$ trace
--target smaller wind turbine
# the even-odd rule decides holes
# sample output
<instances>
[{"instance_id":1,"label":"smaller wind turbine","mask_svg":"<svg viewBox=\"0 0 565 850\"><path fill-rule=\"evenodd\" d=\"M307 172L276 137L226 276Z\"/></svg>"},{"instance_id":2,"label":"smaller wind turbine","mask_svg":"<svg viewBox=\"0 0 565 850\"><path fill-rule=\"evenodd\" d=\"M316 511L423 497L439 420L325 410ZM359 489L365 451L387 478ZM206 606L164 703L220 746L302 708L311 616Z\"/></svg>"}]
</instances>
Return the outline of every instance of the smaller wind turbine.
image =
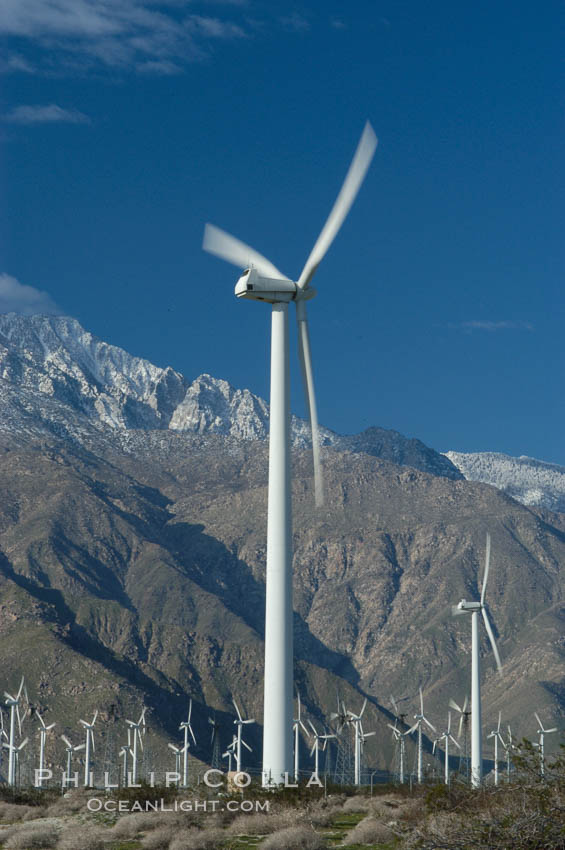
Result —
<instances>
[{"instance_id":1,"label":"smaller wind turbine","mask_svg":"<svg viewBox=\"0 0 565 850\"><path fill-rule=\"evenodd\" d=\"M300 695L297 690L298 711L293 723L294 741L294 779L297 783L299 779L299 747L300 729L303 730L307 737L310 737L308 732L301 718L301 704Z\"/></svg>"},{"instance_id":2,"label":"smaller wind turbine","mask_svg":"<svg viewBox=\"0 0 565 850\"><path fill-rule=\"evenodd\" d=\"M505 745L500 732L501 720L501 712L499 711L497 728L487 735L487 739L494 738L494 783L497 787L499 783L498 752L498 745L499 740L504 748Z\"/></svg>"},{"instance_id":3,"label":"smaller wind turbine","mask_svg":"<svg viewBox=\"0 0 565 850\"><path fill-rule=\"evenodd\" d=\"M539 736L539 742L538 744L540 756L540 772L542 779L545 774L544 745L544 738L546 734L557 732L557 726L549 729L545 729L537 712L533 712L539 725L537 732Z\"/></svg>"},{"instance_id":4,"label":"smaller wind turbine","mask_svg":"<svg viewBox=\"0 0 565 850\"><path fill-rule=\"evenodd\" d=\"M122 778L124 787L128 786L127 785L128 775L128 757L131 753L131 730L129 726L127 730L128 738L128 742L121 747L119 751L119 758L123 758L123 763Z\"/></svg>"},{"instance_id":5,"label":"smaller wind turbine","mask_svg":"<svg viewBox=\"0 0 565 850\"><path fill-rule=\"evenodd\" d=\"M445 784L449 786L449 742L451 742L460 749L460 746L458 742L451 733L451 712L448 711L448 721L446 730L434 741L434 752L437 743L444 741L445 762L444 779Z\"/></svg>"},{"instance_id":6,"label":"smaller wind turbine","mask_svg":"<svg viewBox=\"0 0 565 850\"><path fill-rule=\"evenodd\" d=\"M457 605L452 607L453 616L470 613L472 617L472 684L471 697L472 705L471 746L471 785L475 788L480 787L482 780L482 729L481 706L480 668L479 617L481 613L498 669L501 673L502 666L493 632L487 612L485 602L486 590L489 572L491 543L490 533L486 534L486 551L481 593L479 601L472 602L462 599Z\"/></svg>"},{"instance_id":7,"label":"smaller wind turbine","mask_svg":"<svg viewBox=\"0 0 565 850\"><path fill-rule=\"evenodd\" d=\"M95 748L93 730L94 725L98 715L98 710L96 710L91 723L81 719L78 721L85 728L85 749L86 747L85 756L84 787L88 787L90 783L91 750L94 754Z\"/></svg>"},{"instance_id":8,"label":"smaller wind turbine","mask_svg":"<svg viewBox=\"0 0 565 850\"><path fill-rule=\"evenodd\" d=\"M133 738L133 743L131 747L130 752L132 759L132 769L131 773L132 781L132 785L136 785L137 780L138 745L143 752L143 737L145 733L145 718L146 708L144 707L137 722L125 719L126 724L130 727Z\"/></svg>"},{"instance_id":9,"label":"smaller wind turbine","mask_svg":"<svg viewBox=\"0 0 565 850\"><path fill-rule=\"evenodd\" d=\"M211 739L210 743L212 751L211 762L212 768L219 768L220 756L219 725L216 719L215 712L213 718L208 716L208 723L212 726Z\"/></svg>"},{"instance_id":10,"label":"smaller wind turbine","mask_svg":"<svg viewBox=\"0 0 565 850\"><path fill-rule=\"evenodd\" d=\"M460 739L463 730L463 754L464 768L468 781L469 777L469 757L468 752L469 730L469 720L472 713L469 707L469 702L468 697L466 694L462 707L450 697L449 704L450 708L456 710L460 716L457 738Z\"/></svg>"},{"instance_id":11,"label":"smaller wind turbine","mask_svg":"<svg viewBox=\"0 0 565 850\"><path fill-rule=\"evenodd\" d=\"M409 731L409 734L416 730L418 734L417 757L417 779L418 783L421 783L423 779L422 758L423 753L422 742L422 726L424 722L433 732L438 731L424 715L423 694L421 685L419 689L420 705L420 712L414 715L416 722Z\"/></svg>"},{"instance_id":12,"label":"smaller wind turbine","mask_svg":"<svg viewBox=\"0 0 565 850\"><path fill-rule=\"evenodd\" d=\"M19 733L21 736L21 725L22 721L19 709L22 692L27 699L27 692L25 689L24 677L22 677L19 688L15 697L6 692L3 693L6 698L6 704L10 709L10 723L9 742L7 746L9 753L8 784L13 786L15 783L15 761L17 749L15 745L15 724L17 718Z\"/></svg>"},{"instance_id":13,"label":"smaller wind turbine","mask_svg":"<svg viewBox=\"0 0 565 850\"><path fill-rule=\"evenodd\" d=\"M392 731L395 741L399 747L399 779L400 785L404 783L405 750L405 736L410 734L410 730L402 732L397 725L398 720L395 720L395 725L390 724L386 724Z\"/></svg>"},{"instance_id":14,"label":"smaller wind turbine","mask_svg":"<svg viewBox=\"0 0 565 850\"><path fill-rule=\"evenodd\" d=\"M511 764L511 754L515 747L513 742L513 738L511 729L510 725L507 726L508 734L508 739L506 743L501 735L501 741L506 753L506 762L507 782L510 782Z\"/></svg>"},{"instance_id":15,"label":"smaller wind turbine","mask_svg":"<svg viewBox=\"0 0 565 850\"><path fill-rule=\"evenodd\" d=\"M367 703L367 698L365 698L361 711L357 716L351 712L346 712L348 721L354 726L354 782L357 787L361 784L361 764L362 750L365 740L376 733L374 732L364 733L362 726L362 719Z\"/></svg>"},{"instance_id":16,"label":"smaller wind turbine","mask_svg":"<svg viewBox=\"0 0 565 850\"><path fill-rule=\"evenodd\" d=\"M237 735L236 758L236 768L238 772L240 772L242 763L241 754L241 750L242 744L250 752L252 752L252 748L242 739L242 726L248 724L255 723L255 719L243 719L238 706L234 699L232 697L232 701L236 709L238 719L233 722L237 725Z\"/></svg>"},{"instance_id":17,"label":"smaller wind turbine","mask_svg":"<svg viewBox=\"0 0 565 850\"><path fill-rule=\"evenodd\" d=\"M344 727L348 724L349 720L348 713L342 700L340 704L339 693L337 696L337 711L331 713L330 720L336 720L336 730L339 735Z\"/></svg>"},{"instance_id":18,"label":"smaller wind turbine","mask_svg":"<svg viewBox=\"0 0 565 850\"><path fill-rule=\"evenodd\" d=\"M184 745L182 749L183 757L183 787L187 788L188 782L188 751L190 746L188 738L189 731L195 745L196 745L196 739L191 724L192 699L190 699L189 704L187 720L182 722L179 727L180 730L184 730Z\"/></svg>"},{"instance_id":19,"label":"smaller wind turbine","mask_svg":"<svg viewBox=\"0 0 565 850\"><path fill-rule=\"evenodd\" d=\"M45 747L47 732L51 730L56 724L55 722L47 726L46 726L41 714L38 710L36 713L40 721L41 726L40 731L40 747L39 770L37 786L41 787L43 783L43 773L45 765Z\"/></svg>"},{"instance_id":20,"label":"smaller wind turbine","mask_svg":"<svg viewBox=\"0 0 565 850\"><path fill-rule=\"evenodd\" d=\"M176 783L178 787L180 782L180 778L181 772L180 768L181 764L181 757L187 752L189 745L188 743L182 747L178 747L172 743L168 743L168 747L174 752L175 756L175 771L179 778Z\"/></svg>"},{"instance_id":21,"label":"smaller wind turbine","mask_svg":"<svg viewBox=\"0 0 565 850\"><path fill-rule=\"evenodd\" d=\"M319 779L319 747L320 741L323 741L322 751L326 750L328 740L337 738L335 734L319 734L311 721L307 720L313 732L314 738L314 743L310 753L311 757L313 754L315 758L315 776L318 781Z\"/></svg>"},{"instance_id":22,"label":"smaller wind turbine","mask_svg":"<svg viewBox=\"0 0 565 850\"><path fill-rule=\"evenodd\" d=\"M232 772L232 762L237 745L237 737L238 736L234 735L231 743L226 749L226 753L222 754L222 758L228 758L228 773L231 774Z\"/></svg>"},{"instance_id":23,"label":"smaller wind turbine","mask_svg":"<svg viewBox=\"0 0 565 850\"><path fill-rule=\"evenodd\" d=\"M67 787L70 783L72 768L72 761L74 753L78 752L84 749L86 745L85 742L74 747L69 738L64 735L60 735L61 739L62 739L66 746L67 760L67 768L66 773Z\"/></svg>"}]
</instances>

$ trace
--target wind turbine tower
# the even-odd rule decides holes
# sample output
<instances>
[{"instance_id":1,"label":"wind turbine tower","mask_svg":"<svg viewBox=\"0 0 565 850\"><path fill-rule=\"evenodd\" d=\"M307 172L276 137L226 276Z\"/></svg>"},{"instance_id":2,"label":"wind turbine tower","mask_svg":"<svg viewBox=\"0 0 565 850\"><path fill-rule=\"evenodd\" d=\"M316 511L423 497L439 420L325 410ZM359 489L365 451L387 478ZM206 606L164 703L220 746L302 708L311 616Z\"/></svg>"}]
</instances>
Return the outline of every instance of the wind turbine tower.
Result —
<instances>
[{"instance_id":1,"label":"wind turbine tower","mask_svg":"<svg viewBox=\"0 0 565 850\"><path fill-rule=\"evenodd\" d=\"M37 783L38 787L42 787L43 783L43 773L45 766L45 747L47 732L51 730L57 724L55 723L46 726L41 714L37 711L37 715L40 721L41 726L40 731L40 745L39 768L39 774Z\"/></svg>"},{"instance_id":2,"label":"wind turbine tower","mask_svg":"<svg viewBox=\"0 0 565 850\"><path fill-rule=\"evenodd\" d=\"M143 709L137 722L125 719L126 724L130 727L133 741L130 751L132 760L131 783L133 786L137 783L138 749L138 744L143 752L143 742L142 738L145 733L145 718L146 708ZM129 739L129 729L128 731L128 741Z\"/></svg>"},{"instance_id":3,"label":"wind turbine tower","mask_svg":"<svg viewBox=\"0 0 565 850\"><path fill-rule=\"evenodd\" d=\"M94 753L95 748L94 741L93 728L98 715L98 710L96 710L91 723L81 719L79 720L80 724L84 727L86 736L85 741L85 759L84 782L84 787L88 787L90 784L91 752Z\"/></svg>"},{"instance_id":4,"label":"wind turbine tower","mask_svg":"<svg viewBox=\"0 0 565 850\"><path fill-rule=\"evenodd\" d=\"M504 748L505 745L500 732L501 720L501 712L499 711L497 728L488 734L487 739L494 738L494 783L497 787L499 783L498 747L499 740Z\"/></svg>"},{"instance_id":5,"label":"wind turbine tower","mask_svg":"<svg viewBox=\"0 0 565 850\"><path fill-rule=\"evenodd\" d=\"M74 746L69 739L65 735L61 735L61 738L66 746L67 759L66 782L68 787L71 783L72 759L74 754L84 749L86 745L84 743Z\"/></svg>"},{"instance_id":6,"label":"wind turbine tower","mask_svg":"<svg viewBox=\"0 0 565 850\"><path fill-rule=\"evenodd\" d=\"M482 615L485 626L493 651L499 673L502 667L496 643L485 605L485 597L490 564L490 555L491 543L490 534L487 532L485 563L480 602L468 602L464 599L451 609L454 616L470 613L472 618L472 680L471 697L472 711L471 734L471 785L475 788L480 787L482 780L482 729L480 675L479 613Z\"/></svg>"},{"instance_id":7,"label":"wind turbine tower","mask_svg":"<svg viewBox=\"0 0 565 850\"><path fill-rule=\"evenodd\" d=\"M289 335L288 304L294 300L298 325L299 354L311 423L316 505L323 504L323 487L319 451L318 426L306 308L306 302L316 294L310 283L322 259L332 243L360 188L376 148L377 141L371 126L367 123L348 173L332 210L297 281L289 279L261 254L218 228L206 224L203 248L245 270L234 288L237 297L262 301L271 305L272 317L269 458L266 589L263 758L263 784L278 785L292 772L293 676L292 532L291 525L290 411Z\"/></svg>"},{"instance_id":8,"label":"wind turbine tower","mask_svg":"<svg viewBox=\"0 0 565 850\"><path fill-rule=\"evenodd\" d=\"M451 697L449 701L449 707L457 711L460 716L457 738L460 739L463 730L463 768L468 782L469 779L469 757L468 750L469 728L469 719L472 713L468 707L470 703L466 694L462 707L457 704Z\"/></svg>"},{"instance_id":9,"label":"wind turbine tower","mask_svg":"<svg viewBox=\"0 0 565 850\"><path fill-rule=\"evenodd\" d=\"M298 709L297 716L294 720L293 726L294 738L294 781L298 783L299 777L299 750L300 730L301 728L308 738L309 734L301 718L301 702L299 693L297 692Z\"/></svg>"},{"instance_id":10,"label":"wind turbine tower","mask_svg":"<svg viewBox=\"0 0 565 850\"><path fill-rule=\"evenodd\" d=\"M19 688L15 697L6 692L3 693L6 698L6 704L10 709L10 720L9 743L6 745L9 751L8 784L12 786L15 785L16 775L15 777L16 759L15 732L15 724L17 719L20 736L21 734L21 718L19 710L20 701L23 693L25 692L25 686L24 677L22 677Z\"/></svg>"},{"instance_id":11,"label":"wind turbine tower","mask_svg":"<svg viewBox=\"0 0 565 850\"><path fill-rule=\"evenodd\" d=\"M241 753L242 744L249 752L252 752L252 748L242 739L242 726L248 724L255 723L255 719L243 719L238 706L234 699L232 697L232 701L235 707L238 717L234 722L237 726L236 751L235 750L236 766L236 770L240 773L242 764Z\"/></svg>"},{"instance_id":12,"label":"wind turbine tower","mask_svg":"<svg viewBox=\"0 0 565 850\"><path fill-rule=\"evenodd\" d=\"M546 734L557 732L557 726L549 729L545 729L538 714L534 713L539 726L537 732L539 736L539 742L538 744L540 756L540 772L542 779L545 774L544 743L544 738Z\"/></svg>"},{"instance_id":13,"label":"wind turbine tower","mask_svg":"<svg viewBox=\"0 0 565 850\"><path fill-rule=\"evenodd\" d=\"M458 742L451 733L451 712L448 711L448 721L446 730L434 742L434 750L437 743L444 741L444 755L445 759L444 770L444 781L445 785L449 785L450 781L449 764L449 745L450 741L460 749L460 746Z\"/></svg>"},{"instance_id":14,"label":"wind turbine tower","mask_svg":"<svg viewBox=\"0 0 565 850\"><path fill-rule=\"evenodd\" d=\"M190 699L189 704L187 720L180 724L179 729L184 731L184 745L182 749L183 757L183 787L187 788L188 782L188 751L190 746L188 738L189 731L195 745L196 745L196 739L191 724L192 699Z\"/></svg>"},{"instance_id":15,"label":"wind turbine tower","mask_svg":"<svg viewBox=\"0 0 565 850\"><path fill-rule=\"evenodd\" d=\"M418 735L417 754L417 782L422 784L423 778L423 759L422 725L424 723L434 732L438 731L424 715L423 696L422 687L419 688L420 706L420 713L414 715L416 722L409 731L409 734L416 730Z\"/></svg>"},{"instance_id":16,"label":"wind turbine tower","mask_svg":"<svg viewBox=\"0 0 565 850\"><path fill-rule=\"evenodd\" d=\"M315 757L315 776L319 781L319 745L320 741L323 741L322 751L325 751L327 746L328 740L336 738L336 735L324 733L325 734L319 734L311 721L307 720L313 732L314 738L314 743L310 752L310 755Z\"/></svg>"}]
</instances>

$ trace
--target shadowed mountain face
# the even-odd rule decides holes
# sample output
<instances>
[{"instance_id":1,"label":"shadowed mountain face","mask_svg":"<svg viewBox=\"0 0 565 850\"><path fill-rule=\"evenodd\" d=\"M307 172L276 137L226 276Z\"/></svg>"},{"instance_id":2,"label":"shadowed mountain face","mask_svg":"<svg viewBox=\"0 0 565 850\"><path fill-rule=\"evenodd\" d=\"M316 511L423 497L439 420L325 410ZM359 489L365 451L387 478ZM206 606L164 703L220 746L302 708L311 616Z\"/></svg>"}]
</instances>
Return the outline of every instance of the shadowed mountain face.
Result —
<instances>
[{"instance_id":1,"label":"shadowed mountain face","mask_svg":"<svg viewBox=\"0 0 565 850\"><path fill-rule=\"evenodd\" d=\"M29 322L16 333L6 317L1 317L3 380L0 384L0 627L5 685L9 689L25 671L32 700L70 731L93 709L101 708L101 719L137 717L142 701L149 706L151 727L175 741L189 695L195 700L194 717L200 758L208 757L207 705L217 710L225 747L233 728L232 694L255 717L261 719L266 539L267 446L264 440L245 440L227 427L235 391L198 378L191 386L179 375L114 352L110 360L122 377L111 376L98 340L81 346L91 354L76 352L77 322L58 346L42 322L57 330L61 318ZM420 683L424 689L427 716L442 725L450 695L460 703L470 688L470 620L451 617L451 604L479 597L486 530L492 534L492 563L487 598L505 668L497 675L489 647L482 634L485 723L494 723L500 709L516 735L535 735L534 709L553 726L565 709L563 626L564 605L565 517L546 510L525 507L491 486L463 480L447 459L418 442L378 428L353 437L324 434L326 505L318 511L313 506L311 454L300 448L304 423L296 423L293 486L294 528L295 674L307 714L320 726L335 708L336 688L352 710L359 709L366 693L371 699L365 728L378 730L367 751L371 763L390 766L390 695L412 698L401 706L412 716ZM87 397L95 369L98 392L113 397L115 420L103 421ZM60 389L48 393L35 372L53 370L56 361ZM247 412L236 427L257 423L261 405L239 399ZM170 426L181 405L186 416L205 425L185 430ZM82 365L76 396L62 393L77 360ZM255 762L260 758L260 730L249 727ZM24 340L33 363L23 377L13 360L26 360ZM136 430L127 426L125 409L139 413ZM128 393L144 404L142 417ZM151 409L159 424L146 425ZM226 404L215 406L218 391Z\"/></svg>"},{"instance_id":2,"label":"shadowed mountain face","mask_svg":"<svg viewBox=\"0 0 565 850\"><path fill-rule=\"evenodd\" d=\"M142 700L152 709L152 724L173 736L189 694L195 699L195 724L205 741L206 703L227 718L233 695L242 698L251 715L261 718L266 510L266 447L261 443L225 445L224 439L169 435L168 451L155 452L151 434L144 451L140 445L146 434L136 433L136 452L113 451L101 456L57 442L20 445L6 439L0 458L1 587L0 628L7 682L13 682L24 669L34 697L72 725L93 709L116 704L118 716L133 716ZM334 709L336 687L352 707L359 708L365 692L373 699L366 724L380 733L368 754L384 767L391 755L386 725L390 694L415 696L419 683L424 687L427 713L441 723L449 696L462 700L470 679L470 621L451 617L450 606L462 598L478 598L486 528L492 533L493 553L488 599L504 664L502 677L497 674L483 634L486 723L501 710L517 734L533 734L528 719L535 708L554 718L564 710L562 629L565 532L561 515L531 511L489 486L436 477L364 455L325 451L327 505L318 512L313 507L309 454L299 451L294 458L294 570L296 675L306 709L314 720L324 721Z\"/></svg>"}]
</instances>

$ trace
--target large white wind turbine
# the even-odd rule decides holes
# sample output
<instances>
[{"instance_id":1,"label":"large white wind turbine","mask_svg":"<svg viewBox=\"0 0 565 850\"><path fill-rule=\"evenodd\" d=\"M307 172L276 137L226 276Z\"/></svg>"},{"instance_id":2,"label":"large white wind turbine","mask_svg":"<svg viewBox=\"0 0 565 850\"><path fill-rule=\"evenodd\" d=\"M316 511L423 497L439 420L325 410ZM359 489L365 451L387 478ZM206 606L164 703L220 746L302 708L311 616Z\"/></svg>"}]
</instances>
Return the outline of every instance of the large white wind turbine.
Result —
<instances>
[{"instance_id":1,"label":"large white wind turbine","mask_svg":"<svg viewBox=\"0 0 565 850\"><path fill-rule=\"evenodd\" d=\"M98 710L96 710L92 720L89 724L87 721L80 719L79 722L85 729L85 758L84 781L84 787L88 787L91 783L90 782L91 753L95 751L93 728L98 715Z\"/></svg>"},{"instance_id":2,"label":"large white wind turbine","mask_svg":"<svg viewBox=\"0 0 565 850\"><path fill-rule=\"evenodd\" d=\"M190 699L189 704L187 720L182 722L179 727L180 730L184 730L184 745L182 749L183 757L183 787L187 788L188 782L188 751L190 746L188 738L189 731L195 745L196 745L196 739L191 724L192 699Z\"/></svg>"},{"instance_id":3,"label":"large white wind turbine","mask_svg":"<svg viewBox=\"0 0 565 850\"><path fill-rule=\"evenodd\" d=\"M372 127L367 123L343 185L329 216L297 281L290 280L258 252L213 225L206 224L203 248L245 270L234 287L236 296L265 302L272 305L269 467L266 588L264 700L263 779L264 784L280 784L292 769L293 663L293 633L291 519L290 423L290 390L288 324L288 303L294 301L296 308L299 354L311 425L316 505L323 504L323 488L319 452L318 425L306 308L306 302L317 294L310 284L319 264L332 243L358 192L375 151L377 141Z\"/></svg>"},{"instance_id":4,"label":"large white wind turbine","mask_svg":"<svg viewBox=\"0 0 565 850\"><path fill-rule=\"evenodd\" d=\"M496 643L485 605L485 596L490 564L490 554L491 544L490 533L486 534L486 546L485 565L482 584L481 597L479 602L469 602L463 599L451 609L454 616L470 613L472 617L472 682L471 697L472 711L471 734L471 783L474 788L480 787L482 780L482 729L481 706L480 677L479 613L482 614L485 626L493 651L499 673L502 667Z\"/></svg>"}]
</instances>

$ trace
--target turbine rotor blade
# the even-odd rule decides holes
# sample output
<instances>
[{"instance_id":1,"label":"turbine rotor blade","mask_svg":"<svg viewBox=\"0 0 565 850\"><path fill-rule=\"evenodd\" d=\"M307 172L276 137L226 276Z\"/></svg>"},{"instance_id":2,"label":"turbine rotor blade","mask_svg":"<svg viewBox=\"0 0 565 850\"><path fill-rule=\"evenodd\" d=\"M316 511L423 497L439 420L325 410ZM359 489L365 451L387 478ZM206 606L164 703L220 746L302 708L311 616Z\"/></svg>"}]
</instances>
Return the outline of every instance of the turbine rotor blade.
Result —
<instances>
[{"instance_id":1,"label":"turbine rotor blade","mask_svg":"<svg viewBox=\"0 0 565 850\"><path fill-rule=\"evenodd\" d=\"M534 714L540 727L542 731L544 731L542 722L537 713L538 712L534 712Z\"/></svg>"},{"instance_id":2,"label":"turbine rotor blade","mask_svg":"<svg viewBox=\"0 0 565 850\"><path fill-rule=\"evenodd\" d=\"M362 717L366 707L367 703L367 698L365 698L362 708L360 712L359 717L360 718Z\"/></svg>"},{"instance_id":3,"label":"turbine rotor blade","mask_svg":"<svg viewBox=\"0 0 565 850\"><path fill-rule=\"evenodd\" d=\"M463 713L463 709L451 698L449 700L449 706L454 709L460 713Z\"/></svg>"},{"instance_id":4,"label":"turbine rotor blade","mask_svg":"<svg viewBox=\"0 0 565 850\"><path fill-rule=\"evenodd\" d=\"M272 263L248 245L212 224L206 223L203 242L203 249L229 262L242 269L253 266L263 276L269 278L287 279L286 275L282 274Z\"/></svg>"},{"instance_id":5,"label":"turbine rotor blade","mask_svg":"<svg viewBox=\"0 0 565 850\"><path fill-rule=\"evenodd\" d=\"M482 584L481 597L481 604L483 606L486 592L486 588L488 577L490 565L490 560L491 542L490 533L487 532L486 539L486 544L485 565Z\"/></svg>"},{"instance_id":6,"label":"turbine rotor blade","mask_svg":"<svg viewBox=\"0 0 565 850\"><path fill-rule=\"evenodd\" d=\"M368 121L365 126L358 146L340 191L327 220L301 273L297 286L302 289L308 286L317 268L333 241L352 205L363 181L377 146L377 139L371 125Z\"/></svg>"},{"instance_id":7,"label":"turbine rotor blade","mask_svg":"<svg viewBox=\"0 0 565 850\"><path fill-rule=\"evenodd\" d=\"M481 608L481 611L485 625L495 658L498 670L500 673L502 670L502 665L496 643L493 631L485 608Z\"/></svg>"},{"instance_id":8,"label":"turbine rotor blade","mask_svg":"<svg viewBox=\"0 0 565 850\"><path fill-rule=\"evenodd\" d=\"M420 686L419 690L421 714L423 715L424 710L423 707L423 694L421 686Z\"/></svg>"},{"instance_id":9,"label":"turbine rotor blade","mask_svg":"<svg viewBox=\"0 0 565 850\"><path fill-rule=\"evenodd\" d=\"M313 455L315 502L316 507L321 507L324 501L323 484L323 475L320 457L319 432L311 354L309 333L305 301L301 299L296 302L296 311L298 334L298 349L305 396L311 429L312 451Z\"/></svg>"}]
</instances>

